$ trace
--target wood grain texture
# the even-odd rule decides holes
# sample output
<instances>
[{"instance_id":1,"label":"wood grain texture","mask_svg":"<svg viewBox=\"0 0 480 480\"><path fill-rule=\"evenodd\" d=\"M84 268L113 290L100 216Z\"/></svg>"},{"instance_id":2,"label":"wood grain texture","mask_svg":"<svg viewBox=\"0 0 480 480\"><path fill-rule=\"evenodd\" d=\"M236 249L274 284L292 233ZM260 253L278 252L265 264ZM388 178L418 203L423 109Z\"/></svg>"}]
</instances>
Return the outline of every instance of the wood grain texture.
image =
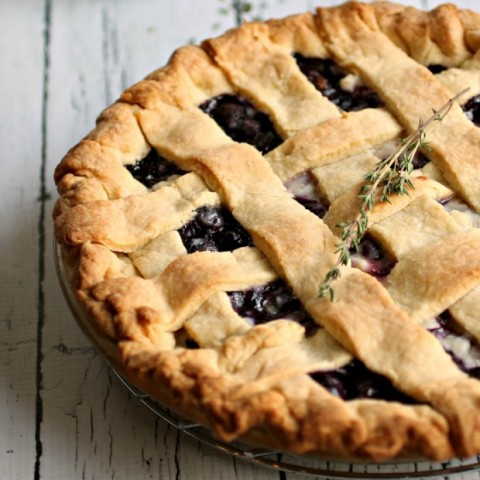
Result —
<instances>
[{"instance_id":1,"label":"wood grain texture","mask_svg":"<svg viewBox=\"0 0 480 480\"><path fill-rule=\"evenodd\" d=\"M23 0L0 2L0 30L5 40L0 45L2 107L0 111L0 143L2 147L0 186L2 205L0 212L0 391L3 407L0 413L0 480L49 479L162 479L201 480L237 479L242 480L302 479L301 475L280 473L250 464L219 453L170 427L139 403L118 381L78 328L64 300L54 267L51 213L56 195L52 179L53 170L65 152L92 128L99 112L118 97L123 89L165 63L176 47L218 34L241 21L283 16L312 9L317 5L334 5L342 1L272 0L246 2L223 0L135 0ZM409 0L404 3L425 8L442 3L432 0ZM465 0L459 5L478 10L478 0ZM456 477L471 480L480 478L477 472Z\"/></svg>"},{"instance_id":2,"label":"wood grain texture","mask_svg":"<svg viewBox=\"0 0 480 480\"><path fill-rule=\"evenodd\" d=\"M42 149L43 71L43 9L41 4L34 3L14 5L10 1L1 5L0 28L5 39L16 39L8 42L3 41L0 47L0 58L2 69L1 91L2 95L0 142L4 145L1 161L0 189L1 193L0 224L0 269L1 273L0 314L0 394L2 398L2 408L0 412L0 477L8 478L8 472L15 472L16 478L32 478L35 466L36 456L35 426L38 413L36 393L37 371L37 325L43 321L37 309L45 288L38 255L41 244L39 227L42 207L41 191Z\"/></svg>"}]
</instances>

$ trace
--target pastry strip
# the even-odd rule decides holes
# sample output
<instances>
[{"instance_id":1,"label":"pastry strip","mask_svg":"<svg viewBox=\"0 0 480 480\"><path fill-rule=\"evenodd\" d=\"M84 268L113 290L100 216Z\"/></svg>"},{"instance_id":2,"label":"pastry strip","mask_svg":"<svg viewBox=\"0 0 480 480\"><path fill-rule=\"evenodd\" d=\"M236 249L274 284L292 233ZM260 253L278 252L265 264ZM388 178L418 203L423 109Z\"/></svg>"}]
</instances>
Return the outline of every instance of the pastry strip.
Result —
<instances>
[{"instance_id":1,"label":"pastry strip","mask_svg":"<svg viewBox=\"0 0 480 480\"><path fill-rule=\"evenodd\" d=\"M238 29L232 30L220 37L205 41L202 45L226 73L237 89L261 109L267 112L281 135L287 137L298 131L318 124L328 119L341 117L338 108L321 95L301 72L291 54L292 52L273 43L269 37L268 24L252 23L243 25Z\"/></svg>"},{"instance_id":2,"label":"pastry strip","mask_svg":"<svg viewBox=\"0 0 480 480\"><path fill-rule=\"evenodd\" d=\"M184 107L198 106L206 100L221 94L230 94L234 93L232 86L223 73L199 46L187 46L179 49L174 53L168 65L152 73L144 80L129 88L121 95L120 99L125 102L137 105L145 109L156 110L159 105L168 104Z\"/></svg>"},{"instance_id":3,"label":"pastry strip","mask_svg":"<svg viewBox=\"0 0 480 480\"><path fill-rule=\"evenodd\" d=\"M428 248L429 245L446 236L457 233L463 229L442 206L427 196L421 196L404 209L397 213L374 225L369 231L392 255L401 261L420 248ZM480 314L478 307L480 300L480 286L477 286L449 306L448 310L458 324L474 337L480 341L480 330L479 326ZM454 278L449 275L449 271L440 271L436 263L432 268L432 272L437 272L437 276L447 276L451 282ZM429 297L421 299L428 304ZM429 283L434 277L429 275ZM432 289L435 294L435 288Z\"/></svg>"},{"instance_id":4,"label":"pastry strip","mask_svg":"<svg viewBox=\"0 0 480 480\"><path fill-rule=\"evenodd\" d=\"M427 195L437 200L449 198L452 194L450 189L439 183L422 176L410 178L414 187L407 190L408 194L402 195L397 194L390 196L390 202L376 202L373 209L369 213L369 225L370 227L404 208L421 195ZM353 220L359 211L361 201L358 196L361 185L356 185L338 198L333 202L323 220L335 234L340 235L341 231L340 224Z\"/></svg>"},{"instance_id":5,"label":"pastry strip","mask_svg":"<svg viewBox=\"0 0 480 480\"><path fill-rule=\"evenodd\" d=\"M263 284L275 279L276 275L264 258L256 249L245 247L232 252L199 252L179 257L169 265L159 277L148 281L138 277L108 279L93 286L88 294L92 302L104 302L115 312L113 329L122 338L129 338L120 332L127 331L134 324L138 324L141 331L175 331L182 327L184 322L197 310L208 297L218 291L239 290L255 284ZM139 322L133 319L138 316Z\"/></svg>"},{"instance_id":6,"label":"pastry strip","mask_svg":"<svg viewBox=\"0 0 480 480\"><path fill-rule=\"evenodd\" d=\"M218 205L218 195L208 190L202 180L195 173L183 176L151 193L131 196L111 201L105 201L101 200L78 205L58 216L55 220L57 227L56 236L63 244L76 245L86 242L99 242L115 251L129 252L141 247L159 235L169 231L177 229L193 217L195 209L204 205Z\"/></svg>"},{"instance_id":7,"label":"pastry strip","mask_svg":"<svg viewBox=\"0 0 480 480\"><path fill-rule=\"evenodd\" d=\"M328 53L322 41L318 35L313 15L309 12L280 19L275 19L267 21L269 37L273 44L280 46L284 51L292 53L299 53L305 56L326 58Z\"/></svg>"},{"instance_id":8,"label":"pastry strip","mask_svg":"<svg viewBox=\"0 0 480 480\"><path fill-rule=\"evenodd\" d=\"M417 249L401 259L394 268L388 278L388 289L396 303L412 317L417 323L423 323L437 316L453 304L480 283L480 231L475 229L467 232L461 232L445 236L438 241ZM456 262L451 261L452 257L456 257ZM428 281L426 281L426 272L428 272Z\"/></svg>"},{"instance_id":9,"label":"pastry strip","mask_svg":"<svg viewBox=\"0 0 480 480\"><path fill-rule=\"evenodd\" d=\"M270 152L266 156L276 174L285 181L309 169L334 162L342 158L359 152L367 148L395 138L400 134L401 128L394 118L386 111L382 109L366 109L358 112L344 113L341 118L330 119L317 126L301 131L283 142L280 146Z\"/></svg>"},{"instance_id":10,"label":"pastry strip","mask_svg":"<svg viewBox=\"0 0 480 480\"><path fill-rule=\"evenodd\" d=\"M416 249L425 247L447 235L459 232L461 229L455 221L436 200L426 195L421 195L400 211L371 226L369 233L379 240L382 245L398 260L406 257Z\"/></svg>"},{"instance_id":11,"label":"pastry strip","mask_svg":"<svg viewBox=\"0 0 480 480\"><path fill-rule=\"evenodd\" d=\"M347 157L333 163L315 168L311 171L312 175L316 180L323 199L327 199L330 204L337 198L344 194L353 187L363 181L365 174L374 169L380 160L369 151L367 151Z\"/></svg>"},{"instance_id":12,"label":"pastry strip","mask_svg":"<svg viewBox=\"0 0 480 480\"><path fill-rule=\"evenodd\" d=\"M477 342L480 342L480 311L479 307L480 303L480 286L477 286L459 300L449 307L449 312L455 321L477 340Z\"/></svg>"},{"instance_id":13,"label":"pastry strip","mask_svg":"<svg viewBox=\"0 0 480 480\"><path fill-rule=\"evenodd\" d=\"M339 9L320 9L317 16L319 29L327 42L332 53L339 63L359 73L371 87L375 89L393 114L410 132L418 128L419 119L425 120L431 116L433 109L438 109L449 100L450 94L426 68L416 62L388 40L386 36L380 32L368 5L349 4ZM432 152L431 156L449 183L475 210L480 211L480 129L476 128L465 116L459 106L455 103L447 117L428 135Z\"/></svg>"}]
</instances>

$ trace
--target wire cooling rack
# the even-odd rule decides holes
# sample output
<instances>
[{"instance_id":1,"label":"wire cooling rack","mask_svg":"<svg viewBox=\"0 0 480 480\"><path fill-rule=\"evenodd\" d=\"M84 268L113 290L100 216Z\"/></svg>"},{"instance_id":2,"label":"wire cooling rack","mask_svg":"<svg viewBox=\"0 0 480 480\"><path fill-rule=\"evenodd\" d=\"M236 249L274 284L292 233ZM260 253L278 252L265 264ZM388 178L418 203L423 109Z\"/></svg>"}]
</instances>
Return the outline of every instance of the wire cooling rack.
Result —
<instances>
[{"instance_id":1,"label":"wire cooling rack","mask_svg":"<svg viewBox=\"0 0 480 480\"><path fill-rule=\"evenodd\" d=\"M427 461L377 464L338 462L327 461L305 456L297 456L284 454L266 449L258 448L242 442L225 443L215 438L211 432L200 424L189 421L172 412L135 387L124 378L119 372L112 368L113 372L119 380L137 400L167 423L187 435L211 447L220 452L231 455L237 458L278 470L322 478L339 479L400 479L434 477L439 476L443 478L462 473L480 471L480 458L476 457L468 459L457 459L446 462L431 462Z\"/></svg>"},{"instance_id":2,"label":"wire cooling rack","mask_svg":"<svg viewBox=\"0 0 480 480\"><path fill-rule=\"evenodd\" d=\"M256 447L240 441L225 443L215 438L211 431L201 425L181 417L156 401L133 385L116 370L109 358L108 352L100 350L115 375L127 390L142 404L153 412L161 419L181 432L222 453L272 469L328 479L398 479L442 477L447 478L456 474L480 471L480 456L467 459L456 459L445 462L433 462L425 461L376 464L368 463L353 463L323 460L308 456L286 454ZM60 283L67 302L73 315L88 338L95 343L92 333L88 316L77 300L71 287L63 260L60 246L55 243L55 260Z\"/></svg>"}]
</instances>

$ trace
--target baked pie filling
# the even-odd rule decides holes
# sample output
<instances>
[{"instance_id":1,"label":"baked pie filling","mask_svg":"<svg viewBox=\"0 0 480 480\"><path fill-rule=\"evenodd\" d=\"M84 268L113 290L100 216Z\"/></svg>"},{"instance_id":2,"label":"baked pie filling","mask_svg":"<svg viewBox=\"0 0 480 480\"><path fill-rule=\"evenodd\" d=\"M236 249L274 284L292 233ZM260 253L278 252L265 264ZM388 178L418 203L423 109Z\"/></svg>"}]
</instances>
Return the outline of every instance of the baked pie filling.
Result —
<instances>
[{"instance_id":1,"label":"baked pie filling","mask_svg":"<svg viewBox=\"0 0 480 480\"><path fill-rule=\"evenodd\" d=\"M60 195L54 212L56 232L75 292L95 332L94 339L101 350L114 351L114 365L142 389L179 412L206 425L226 441L239 437L271 448L336 458L385 460L399 458L442 459L480 454L480 15L445 4L430 12L383 2L365 4L356 2L281 19L247 24L196 46L181 47L167 65L125 91L117 102L100 115L96 128L64 157L54 174ZM359 213L359 191L366 174L398 148L399 144L436 110L468 86L469 91L455 102L447 116L427 135L428 146L415 154L407 195L394 194L370 210L367 231L334 284L334 300L319 294L324 275L336 264L342 227Z\"/></svg>"}]
</instances>

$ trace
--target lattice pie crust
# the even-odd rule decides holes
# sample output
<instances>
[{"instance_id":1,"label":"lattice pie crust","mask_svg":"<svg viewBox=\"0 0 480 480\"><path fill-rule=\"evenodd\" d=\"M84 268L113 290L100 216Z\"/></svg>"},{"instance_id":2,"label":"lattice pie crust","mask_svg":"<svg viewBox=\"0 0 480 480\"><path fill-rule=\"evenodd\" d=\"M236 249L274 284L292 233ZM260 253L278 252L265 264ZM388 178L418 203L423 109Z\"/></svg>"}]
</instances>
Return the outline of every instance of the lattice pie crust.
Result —
<instances>
[{"instance_id":1,"label":"lattice pie crust","mask_svg":"<svg viewBox=\"0 0 480 480\"><path fill-rule=\"evenodd\" d=\"M392 271L380 280L355 267L345 267L335 285L336 299L319 298L319 285L335 261L340 223L351 219L358 210L358 188L363 176L378 160L381 145L406 136L458 91L470 87L461 104L480 94L480 15L445 4L430 12L383 2L371 4L352 3L277 20L247 24L196 46L181 47L166 65L127 90L99 116L96 128L64 157L54 173L60 196L54 212L57 241L61 244L79 302L87 312L101 348L114 352L115 362L131 380L164 403L212 428L222 439L246 438L272 448L337 458L364 458L378 460L403 457L441 459L480 453L480 383L467 360L457 361L427 326L442 314L460 334L458 342L468 336L474 344L480 340L480 235L476 213L480 211L480 130L457 105L429 135L428 163L413 173L414 190L376 206L370 217L369 234L395 262ZM199 106L222 95L240 95L269 117L280 140L278 145L263 154L252 145L234 140ZM308 335L306 325L286 317L253 324L234 309L228 292L239 292L280 279L287 283L316 327ZM301 70L294 54L306 58L330 59L377 94L383 106L346 112L320 92ZM252 243L230 251L199 251L188 254L179 232L202 207L221 207L226 207L251 237ZM315 380L317 372L334 372L354 359L390 381L399 398L340 398L334 390ZM152 149L183 171L146 187L126 168L145 158ZM290 180L307 172L329 209L321 219L298 202L287 187ZM452 197L462 208L443 205Z\"/></svg>"}]
</instances>

